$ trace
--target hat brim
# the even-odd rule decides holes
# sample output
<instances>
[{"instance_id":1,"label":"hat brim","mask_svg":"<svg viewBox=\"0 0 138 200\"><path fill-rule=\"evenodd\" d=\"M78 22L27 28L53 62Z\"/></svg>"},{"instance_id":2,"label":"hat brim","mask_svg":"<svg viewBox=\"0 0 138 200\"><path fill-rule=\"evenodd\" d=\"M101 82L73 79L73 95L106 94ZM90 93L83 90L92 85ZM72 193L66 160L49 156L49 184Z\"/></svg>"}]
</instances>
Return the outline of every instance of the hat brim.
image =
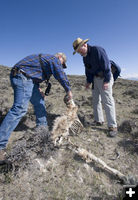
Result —
<instances>
[{"instance_id":1,"label":"hat brim","mask_svg":"<svg viewBox=\"0 0 138 200\"><path fill-rule=\"evenodd\" d=\"M81 42L73 53L73 55L76 53L81 46L89 41L89 39L85 39L87 40L84 40Z\"/></svg>"}]
</instances>

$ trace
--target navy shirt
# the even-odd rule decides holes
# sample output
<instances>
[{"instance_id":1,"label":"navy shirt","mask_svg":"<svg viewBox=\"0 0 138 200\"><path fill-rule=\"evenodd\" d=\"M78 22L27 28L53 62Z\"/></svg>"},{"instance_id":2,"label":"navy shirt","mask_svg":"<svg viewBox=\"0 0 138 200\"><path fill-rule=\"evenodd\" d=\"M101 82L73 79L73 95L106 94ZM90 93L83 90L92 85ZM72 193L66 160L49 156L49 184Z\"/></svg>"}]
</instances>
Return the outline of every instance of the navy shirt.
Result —
<instances>
[{"instance_id":1,"label":"navy shirt","mask_svg":"<svg viewBox=\"0 0 138 200\"><path fill-rule=\"evenodd\" d=\"M113 67L114 68L113 71L113 76L115 82L118 77L119 75L120 77L121 70L120 66L115 63L114 61L110 60L111 65L111 69Z\"/></svg>"},{"instance_id":2,"label":"navy shirt","mask_svg":"<svg viewBox=\"0 0 138 200\"><path fill-rule=\"evenodd\" d=\"M85 66L85 73L87 78L87 82L90 83L92 83L95 75L97 75L99 72L103 72L104 82L109 82L111 77L111 65L107 55L105 51L102 47L96 46L92 46L88 45L88 51L86 57L83 57L83 61Z\"/></svg>"},{"instance_id":3,"label":"navy shirt","mask_svg":"<svg viewBox=\"0 0 138 200\"><path fill-rule=\"evenodd\" d=\"M24 58L16 64L15 65L14 67L17 67L24 72L31 78L35 81L40 83L41 82L45 80L50 78L51 74L52 75L58 80L65 90L67 92L71 90L70 87L70 85L66 75L64 72L63 67L59 59L53 55L45 54L41 54L41 59L43 63L44 69L44 74L43 72L40 63L39 58L39 54L33 54Z\"/></svg>"}]
</instances>

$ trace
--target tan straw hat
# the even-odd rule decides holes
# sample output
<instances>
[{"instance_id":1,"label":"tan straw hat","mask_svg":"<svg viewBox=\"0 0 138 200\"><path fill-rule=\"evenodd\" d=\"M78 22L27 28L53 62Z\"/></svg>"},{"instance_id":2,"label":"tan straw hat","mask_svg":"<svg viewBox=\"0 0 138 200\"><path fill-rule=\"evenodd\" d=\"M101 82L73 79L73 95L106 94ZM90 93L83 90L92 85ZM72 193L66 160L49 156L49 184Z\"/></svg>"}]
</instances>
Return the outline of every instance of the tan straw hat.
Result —
<instances>
[{"instance_id":1,"label":"tan straw hat","mask_svg":"<svg viewBox=\"0 0 138 200\"><path fill-rule=\"evenodd\" d=\"M77 52L78 49L84 44L90 40L88 39L84 40L80 38L77 38L73 43L73 47L75 51L74 50L73 55Z\"/></svg>"}]
</instances>

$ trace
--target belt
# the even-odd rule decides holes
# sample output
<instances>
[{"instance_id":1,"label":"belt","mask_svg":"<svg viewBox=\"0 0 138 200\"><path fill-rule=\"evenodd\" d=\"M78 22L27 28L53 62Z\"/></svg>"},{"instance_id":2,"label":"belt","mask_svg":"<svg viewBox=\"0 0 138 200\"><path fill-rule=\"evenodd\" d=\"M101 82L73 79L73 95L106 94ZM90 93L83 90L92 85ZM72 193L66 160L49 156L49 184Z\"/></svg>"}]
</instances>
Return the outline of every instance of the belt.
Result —
<instances>
[{"instance_id":1,"label":"belt","mask_svg":"<svg viewBox=\"0 0 138 200\"><path fill-rule=\"evenodd\" d=\"M11 71L12 75L15 76L18 74L22 73L26 78L30 78L29 75L28 75L23 71L16 67L13 67Z\"/></svg>"},{"instance_id":2,"label":"belt","mask_svg":"<svg viewBox=\"0 0 138 200\"><path fill-rule=\"evenodd\" d=\"M94 75L97 77L103 78L103 76L101 75Z\"/></svg>"},{"instance_id":3,"label":"belt","mask_svg":"<svg viewBox=\"0 0 138 200\"><path fill-rule=\"evenodd\" d=\"M104 76L103 72L101 71L99 72L94 76L98 77L103 78Z\"/></svg>"}]
</instances>

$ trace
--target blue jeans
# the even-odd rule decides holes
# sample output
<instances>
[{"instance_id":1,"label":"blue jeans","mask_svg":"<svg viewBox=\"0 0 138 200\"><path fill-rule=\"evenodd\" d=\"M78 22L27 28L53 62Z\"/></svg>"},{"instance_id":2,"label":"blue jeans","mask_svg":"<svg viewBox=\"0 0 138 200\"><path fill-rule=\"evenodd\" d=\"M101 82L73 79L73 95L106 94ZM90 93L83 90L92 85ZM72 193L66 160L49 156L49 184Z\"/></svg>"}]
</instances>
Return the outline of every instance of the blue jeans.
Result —
<instances>
[{"instance_id":1,"label":"blue jeans","mask_svg":"<svg viewBox=\"0 0 138 200\"><path fill-rule=\"evenodd\" d=\"M0 127L0 149L1 149L5 148L12 131L15 129L19 122L22 117L26 114L28 107L29 101L33 104L36 117L36 124L37 126L42 125L46 126L47 125L46 112L44 99L41 94L39 90L39 84L34 83L32 79L26 77L21 73L20 73L15 76L10 75L11 84L14 91L14 102L12 107L9 111L2 123Z\"/></svg>"}]
</instances>

